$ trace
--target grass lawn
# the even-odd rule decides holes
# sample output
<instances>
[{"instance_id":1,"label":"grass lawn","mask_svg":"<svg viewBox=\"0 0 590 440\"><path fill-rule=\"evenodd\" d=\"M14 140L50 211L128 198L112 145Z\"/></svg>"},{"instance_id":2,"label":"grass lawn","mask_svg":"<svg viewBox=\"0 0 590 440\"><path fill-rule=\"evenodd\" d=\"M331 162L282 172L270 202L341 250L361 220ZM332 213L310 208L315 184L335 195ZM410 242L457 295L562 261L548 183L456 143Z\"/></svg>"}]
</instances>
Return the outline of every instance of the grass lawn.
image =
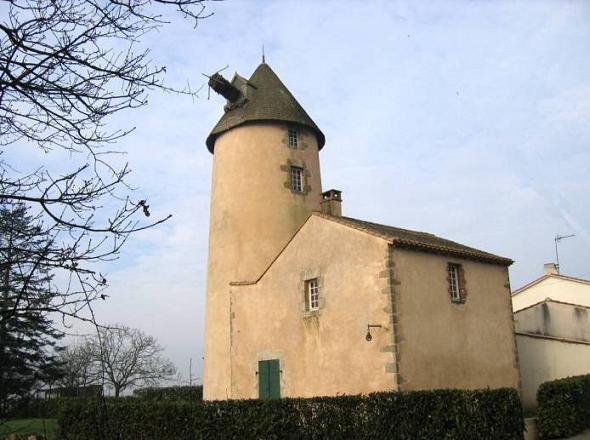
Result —
<instances>
[{"instance_id":1,"label":"grass lawn","mask_svg":"<svg viewBox=\"0 0 590 440\"><path fill-rule=\"evenodd\" d=\"M57 427L57 419L52 419L32 418L30 419L20 419L10 420L0 424L0 438L12 433L23 434L31 434L44 435L46 434L48 439L56 439Z\"/></svg>"}]
</instances>

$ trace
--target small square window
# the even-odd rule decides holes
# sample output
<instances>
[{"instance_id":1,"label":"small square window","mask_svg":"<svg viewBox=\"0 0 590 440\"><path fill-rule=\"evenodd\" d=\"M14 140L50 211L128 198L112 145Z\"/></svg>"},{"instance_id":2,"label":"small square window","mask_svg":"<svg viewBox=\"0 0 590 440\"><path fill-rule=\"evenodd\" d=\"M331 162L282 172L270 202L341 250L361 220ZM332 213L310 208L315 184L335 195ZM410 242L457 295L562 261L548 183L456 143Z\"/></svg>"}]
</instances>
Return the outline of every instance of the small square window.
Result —
<instances>
[{"instance_id":1,"label":"small square window","mask_svg":"<svg viewBox=\"0 0 590 440\"><path fill-rule=\"evenodd\" d=\"M453 302L459 303L464 302L465 287L464 283L462 271L463 271L462 266L458 264L453 263L449 263L447 267L448 277L448 288L452 303Z\"/></svg>"},{"instance_id":2,"label":"small square window","mask_svg":"<svg viewBox=\"0 0 590 440\"><path fill-rule=\"evenodd\" d=\"M290 171L290 177L291 189L296 192L303 192L303 168L291 166Z\"/></svg>"},{"instance_id":3,"label":"small square window","mask_svg":"<svg viewBox=\"0 0 590 440\"><path fill-rule=\"evenodd\" d=\"M296 130L294 129L289 129L288 132L288 143L290 147L295 148L298 146L298 134Z\"/></svg>"},{"instance_id":4,"label":"small square window","mask_svg":"<svg viewBox=\"0 0 590 440\"><path fill-rule=\"evenodd\" d=\"M313 311L319 309L319 285L318 280L319 279L316 278L305 281L305 299L306 311Z\"/></svg>"}]
</instances>

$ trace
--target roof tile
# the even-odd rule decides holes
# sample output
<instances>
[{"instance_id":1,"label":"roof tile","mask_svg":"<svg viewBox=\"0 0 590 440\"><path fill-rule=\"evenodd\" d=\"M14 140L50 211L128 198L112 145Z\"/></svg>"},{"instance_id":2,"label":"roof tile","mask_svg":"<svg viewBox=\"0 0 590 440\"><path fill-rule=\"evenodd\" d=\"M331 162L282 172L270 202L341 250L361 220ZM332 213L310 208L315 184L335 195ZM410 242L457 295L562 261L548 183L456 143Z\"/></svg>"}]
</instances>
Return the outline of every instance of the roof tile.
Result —
<instances>
[{"instance_id":1,"label":"roof tile","mask_svg":"<svg viewBox=\"0 0 590 440\"><path fill-rule=\"evenodd\" d=\"M232 128L254 121L283 121L302 125L311 129L317 137L319 150L325 145L325 138L322 132L273 71L267 64L261 63L247 82L245 103L227 110L207 137L206 145L213 154L215 141L218 136Z\"/></svg>"},{"instance_id":2,"label":"roof tile","mask_svg":"<svg viewBox=\"0 0 590 440\"><path fill-rule=\"evenodd\" d=\"M336 217L321 213L314 213L314 214L340 223L381 237L391 241L393 245L401 247L417 249L433 253L452 255L504 265L510 265L514 262L511 259L499 256L449 240L427 233L374 223L347 217Z\"/></svg>"}]
</instances>

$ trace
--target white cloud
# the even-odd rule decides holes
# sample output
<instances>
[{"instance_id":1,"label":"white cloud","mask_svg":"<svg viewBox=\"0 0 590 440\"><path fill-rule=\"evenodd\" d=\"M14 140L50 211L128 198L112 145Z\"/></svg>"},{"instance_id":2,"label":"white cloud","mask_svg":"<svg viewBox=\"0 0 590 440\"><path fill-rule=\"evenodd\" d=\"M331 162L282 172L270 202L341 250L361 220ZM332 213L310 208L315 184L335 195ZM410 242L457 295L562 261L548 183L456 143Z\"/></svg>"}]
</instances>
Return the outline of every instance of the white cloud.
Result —
<instances>
[{"instance_id":1,"label":"white cloud","mask_svg":"<svg viewBox=\"0 0 590 440\"><path fill-rule=\"evenodd\" d=\"M559 90L556 96L542 100L539 104L539 111L547 120L559 123L570 123L586 125L590 119L590 82L586 82L564 90Z\"/></svg>"}]
</instances>

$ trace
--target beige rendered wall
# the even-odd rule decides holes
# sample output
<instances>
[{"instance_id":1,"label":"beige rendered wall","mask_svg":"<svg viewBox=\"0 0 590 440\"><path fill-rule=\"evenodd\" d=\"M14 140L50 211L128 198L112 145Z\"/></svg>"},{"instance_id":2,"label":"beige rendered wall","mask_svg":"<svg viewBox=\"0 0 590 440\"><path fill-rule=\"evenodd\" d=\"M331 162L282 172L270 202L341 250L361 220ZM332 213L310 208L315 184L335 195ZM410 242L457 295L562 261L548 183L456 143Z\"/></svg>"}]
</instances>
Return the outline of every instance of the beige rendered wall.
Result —
<instances>
[{"instance_id":1,"label":"beige rendered wall","mask_svg":"<svg viewBox=\"0 0 590 440\"><path fill-rule=\"evenodd\" d=\"M539 385L549 380L590 373L590 343L576 343L547 339L542 337L516 334L522 382L522 397L525 410L533 410L537 407L536 394Z\"/></svg>"},{"instance_id":2,"label":"beige rendered wall","mask_svg":"<svg viewBox=\"0 0 590 440\"><path fill-rule=\"evenodd\" d=\"M257 277L292 236L313 210L320 210L321 184L317 139L309 130L299 127L299 145L297 149L289 148L287 141L288 125L268 122L241 126L232 129L220 136L215 143L213 161L205 332L204 387L204 399L224 399L230 397L229 314L229 282L236 279L249 280ZM290 164L305 168L305 194L295 194L288 188Z\"/></svg>"},{"instance_id":3,"label":"beige rendered wall","mask_svg":"<svg viewBox=\"0 0 590 440\"><path fill-rule=\"evenodd\" d=\"M404 390L413 390L435 388L457 388L470 389L477 388L518 387L519 380L507 267L395 248L393 252L395 287L395 299L399 324L396 334L398 338L400 388ZM452 304L448 290L447 267L448 262L462 264L465 274L467 297L464 304Z\"/></svg>"},{"instance_id":4,"label":"beige rendered wall","mask_svg":"<svg viewBox=\"0 0 590 440\"><path fill-rule=\"evenodd\" d=\"M514 314L515 326L516 332L535 334L585 342L590 343L590 309L587 307L576 306L547 300L539 304L520 310Z\"/></svg>"},{"instance_id":5,"label":"beige rendered wall","mask_svg":"<svg viewBox=\"0 0 590 440\"><path fill-rule=\"evenodd\" d=\"M586 283L577 281L564 279L557 277L550 277L512 296L514 312L529 306L543 301L547 298L569 303L590 307L590 282Z\"/></svg>"},{"instance_id":6,"label":"beige rendered wall","mask_svg":"<svg viewBox=\"0 0 590 440\"><path fill-rule=\"evenodd\" d=\"M309 220L257 284L248 286L232 286L231 306L232 352L232 398L258 398L258 378L256 374L259 360L279 359L281 371L281 397L368 393L374 391L395 389L394 361L392 349L392 331L390 322L389 295L384 291L388 283L387 273L388 245L385 241L314 215ZM318 313L306 313L304 302L304 280L317 277L320 282L320 309ZM384 325L388 328L372 329L373 341L367 342L365 338L368 323Z\"/></svg>"}]
</instances>

